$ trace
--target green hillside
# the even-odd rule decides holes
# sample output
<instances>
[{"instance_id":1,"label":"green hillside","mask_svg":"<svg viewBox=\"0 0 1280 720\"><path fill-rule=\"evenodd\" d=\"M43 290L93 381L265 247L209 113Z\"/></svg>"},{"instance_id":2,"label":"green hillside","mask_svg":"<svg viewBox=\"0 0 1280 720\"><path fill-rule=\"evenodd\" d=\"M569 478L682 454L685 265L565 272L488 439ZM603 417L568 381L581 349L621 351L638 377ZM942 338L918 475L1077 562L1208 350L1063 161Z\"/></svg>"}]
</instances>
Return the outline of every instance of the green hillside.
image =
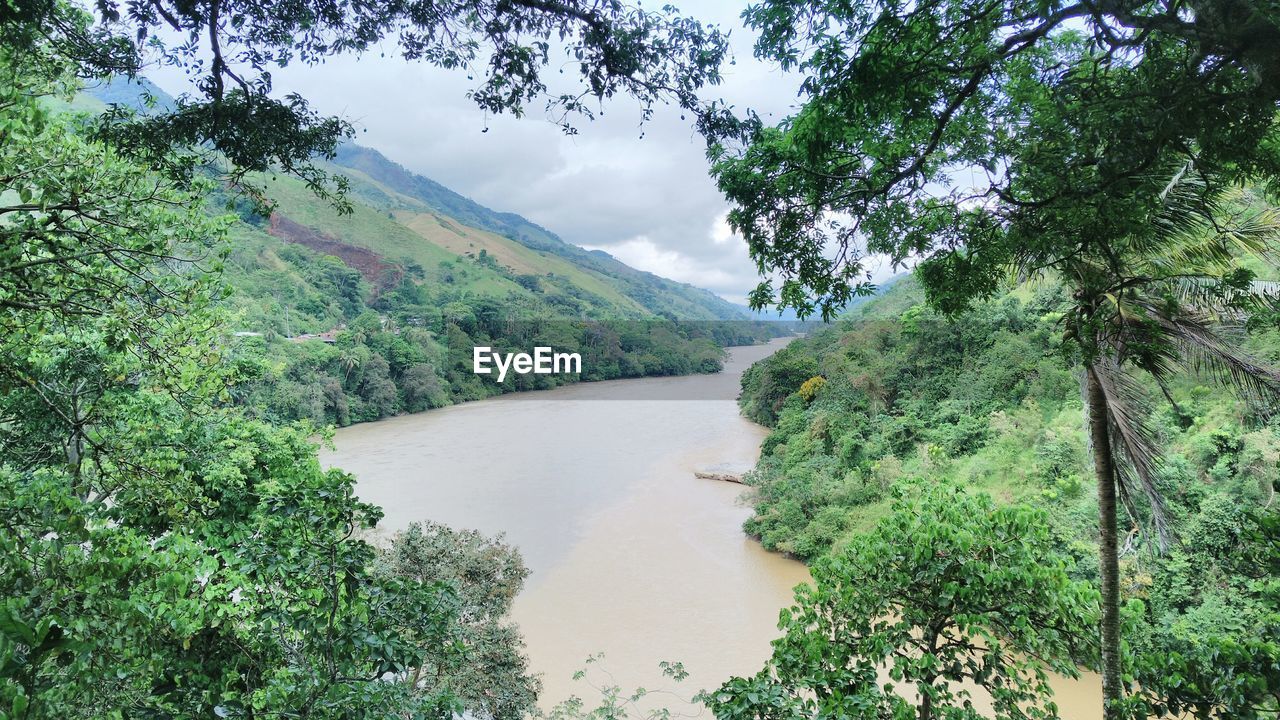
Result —
<instances>
[{"instance_id":1,"label":"green hillside","mask_svg":"<svg viewBox=\"0 0 1280 720\"><path fill-rule=\"evenodd\" d=\"M242 290L243 300L257 309L244 316L245 330L287 333L280 307L272 307L259 288L271 287L271 297L281 294L280 275L263 278L263 272L278 269L281 252L298 259L300 248L339 259L362 275L372 307L381 294L395 290L403 280L414 284L413 292L439 305L468 298L488 298L539 312L548 317L637 320L660 317L676 320L745 320L734 306L709 293L632 270L611 274L577 261L572 253L561 254L535 249L489 231L473 227L352 171L348 171L352 186L353 212L343 215L292 177L275 177L263 181L277 208L270 218L255 217L247 208L235 231L237 242L232 284ZM331 312L315 313L302 308L293 323L310 331L335 319ZM321 291L303 275L289 277L296 285L287 292L292 295Z\"/></svg>"},{"instance_id":2,"label":"green hillside","mask_svg":"<svg viewBox=\"0 0 1280 720\"><path fill-rule=\"evenodd\" d=\"M519 254L518 248L529 250L548 261L558 258L616 288L618 292L653 313L668 314L681 319L746 319L747 313L708 291L632 268L601 251L589 251L565 242L553 233L515 214L490 210L426 178L412 173L373 150L348 143L339 149L334 165L349 176L366 179L378 184L382 196L376 198L367 194L362 197L369 202L383 201L390 208L412 212L423 210L445 216L455 223L487 231L494 242L509 247L512 254Z\"/></svg>"},{"instance_id":3,"label":"green hillside","mask_svg":"<svg viewBox=\"0 0 1280 720\"><path fill-rule=\"evenodd\" d=\"M343 214L293 176L251 176L275 205L267 218L243 198L227 190L213 192L206 203L210 214L236 213L222 275L233 291L227 300L244 370L255 379L241 390L240 403L274 419L346 424L512 391L547 388L563 382L715 371L721 367L722 346L758 341L787 331L778 325L753 322L739 308L709 292L628 267L604 253L585 251L514 214L491 211L364 148L346 144L326 170L348 177L351 212ZM540 345L584 353L583 373L572 376L520 376L499 384L470 373L470 348L485 345L510 353ZM173 101L153 85L114 82L91 88L63 109L97 111L113 103L146 112L144 96L165 107Z\"/></svg>"},{"instance_id":4,"label":"green hillside","mask_svg":"<svg viewBox=\"0 0 1280 720\"><path fill-rule=\"evenodd\" d=\"M237 287L257 289L256 270L279 270L278 244L297 243L350 262L375 286L388 282L376 273L406 274L441 298L468 294L543 306L555 316L639 319L658 316L681 320L743 320L748 313L710 292L629 267L605 253L576 247L516 214L493 211L429 179L412 173L372 150L350 143L343 145L328 169L350 179L354 213L342 216L291 177L259 178L278 207L272 219L257 218L246 212L236 238L257 254L252 258L238 246ZM114 82L92 86L73 105L73 109L98 110L110 103L146 110L144 98L152 98L159 108L172 105L173 99L145 80L138 84ZM250 330L275 329L275 313L247 316ZM297 318L304 328L330 316ZM306 285L305 279L293 274L286 279Z\"/></svg>"},{"instance_id":5,"label":"green hillside","mask_svg":"<svg viewBox=\"0 0 1280 720\"><path fill-rule=\"evenodd\" d=\"M1097 582L1097 507L1079 376L1063 362L1060 318L1067 296L1057 284L1025 285L952 319L928 309L918 282L910 277L830 327L796 342L746 372L740 401L745 414L772 427L756 469L748 477L755 511L745 528L768 547L811 561L842 556L892 515L904 488L960 486L988 494L1003 506L1030 505L1043 510L1056 550L1069 559L1075 578ZM1151 683L1175 671L1195 692L1219 692L1212 679L1223 673L1250 674L1267 665L1276 634L1274 580L1260 580L1250 561L1274 547L1267 513L1280 489L1280 426L1273 415L1218 388L1209 377L1191 376L1170 384L1167 400L1154 384L1145 390L1156 402L1146 419L1164 451L1157 478L1175 538L1171 551L1160 555L1152 538L1150 506L1140 497L1127 498L1121 520L1121 580L1135 666ZM1280 358L1280 332L1264 324L1240 340L1254 356L1272 365Z\"/></svg>"},{"instance_id":6,"label":"green hillside","mask_svg":"<svg viewBox=\"0 0 1280 720\"><path fill-rule=\"evenodd\" d=\"M740 401L745 415L774 428L753 477L761 491L748 529L771 547L808 559L819 557L871 525L889 505L889 489L900 478L944 474L1005 500L1055 504L1073 533L1087 538L1093 530L1088 465L1079 378L1065 364L1059 347L1062 288L1055 284L1025 285L952 319L928 309L916 279L908 277L825 329L797 341L746 372ZM1168 388L1175 405L1157 406L1150 423L1157 425L1170 457L1163 470L1188 501L1223 490L1243 504L1267 504L1280 484L1280 436L1269 419L1204 378L1185 378ZM1243 340L1255 356L1274 363L1280 356L1280 333L1261 328Z\"/></svg>"}]
</instances>

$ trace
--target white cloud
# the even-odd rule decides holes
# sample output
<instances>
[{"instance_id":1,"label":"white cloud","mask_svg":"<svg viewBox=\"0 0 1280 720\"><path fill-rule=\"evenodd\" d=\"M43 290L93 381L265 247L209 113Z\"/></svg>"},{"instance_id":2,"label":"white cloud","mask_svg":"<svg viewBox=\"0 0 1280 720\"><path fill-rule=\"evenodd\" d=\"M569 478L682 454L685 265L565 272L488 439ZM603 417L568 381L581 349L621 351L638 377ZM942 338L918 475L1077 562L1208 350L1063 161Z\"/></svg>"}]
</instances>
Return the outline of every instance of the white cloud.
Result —
<instances>
[{"instance_id":1,"label":"white cloud","mask_svg":"<svg viewBox=\"0 0 1280 720\"><path fill-rule=\"evenodd\" d=\"M639 236L605 246L586 246L590 249L602 249L627 264L681 282L689 283L712 291L733 302L745 303L746 290L758 283L752 264L728 264L702 259L683 253L676 249L665 248L646 236Z\"/></svg>"},{"instance_id":2,"label":"white cloud","mask_svg":"<svg viewBox=\"0 0 1280 720\"><path fill-rule=\"evenodd\" d=\"M734 232L730 226L728 220L728 211L724 211L713 223L710 236L713 243L723 246L732 243L741 243L742 241Z\"/></svg>"}]
</instances>

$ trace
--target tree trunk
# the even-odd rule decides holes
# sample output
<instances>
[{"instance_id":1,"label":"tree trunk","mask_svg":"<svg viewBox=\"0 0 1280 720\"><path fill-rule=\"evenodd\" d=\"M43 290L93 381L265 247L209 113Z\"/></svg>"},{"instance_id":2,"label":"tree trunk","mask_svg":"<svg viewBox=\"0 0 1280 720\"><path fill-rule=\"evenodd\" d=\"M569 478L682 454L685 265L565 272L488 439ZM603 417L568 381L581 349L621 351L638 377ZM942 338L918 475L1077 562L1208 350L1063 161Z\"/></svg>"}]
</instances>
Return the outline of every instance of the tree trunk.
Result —
<instances>
[{"instance_id":1,"label":"tree trunk","mask_svg":"<svg viewBox=\"0 0 1280 720\"><path fill-rule=\"evenodd\" d=\"M1100 540L1099 547L1101 585L1101 642L1102 672L1105 720L1119 720L1120 716L1118 704L1123 695L1120 655L1119 583L1116 492L1114 459L1110 441L1107 402L1095 369L1091 366L1087 372L1088 416L1098 495Z\"/></svg>"}]
</instances>

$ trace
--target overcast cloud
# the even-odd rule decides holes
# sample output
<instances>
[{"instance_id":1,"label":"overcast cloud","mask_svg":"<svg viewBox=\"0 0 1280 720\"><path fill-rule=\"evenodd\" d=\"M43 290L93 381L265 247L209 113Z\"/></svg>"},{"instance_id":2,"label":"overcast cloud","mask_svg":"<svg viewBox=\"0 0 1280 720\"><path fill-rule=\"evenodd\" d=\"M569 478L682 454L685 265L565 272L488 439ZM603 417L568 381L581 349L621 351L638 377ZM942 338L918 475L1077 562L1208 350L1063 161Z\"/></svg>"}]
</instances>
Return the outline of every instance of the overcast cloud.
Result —
<instances>
[{"instance_id":1,"label":"overcast cloud","mask_svg":"<svg viewBox=\"0 0 1280 720\"><path fill-rule=\"evenodd\" d=\"M308 98L319 112L344 116L358 127L358 142L495 210L517 212L579 246L602 249L635 267L709 289L739 303L758 280L742 239L732 236L723 220L728 206L708 176L703 141L675 108L662 108L641 128L639 106L628 98L617 98L605 106L603 117L578 123L579 135L567 136L535 108L528 117L486 116L464 96L472 84L464 74L406 62L389 49L385 56L342 57L317 67L292 67L272 73L277 93L296 92ZM777 121L796 105L797 78L751 58L751 33L740 25L741 2L701 0L679 4L684 13L732 29L736 64L724 68L725 84L707 91ZM171 77L154 78L171 93L183 90Z\"/></svg>"}]
</instances>

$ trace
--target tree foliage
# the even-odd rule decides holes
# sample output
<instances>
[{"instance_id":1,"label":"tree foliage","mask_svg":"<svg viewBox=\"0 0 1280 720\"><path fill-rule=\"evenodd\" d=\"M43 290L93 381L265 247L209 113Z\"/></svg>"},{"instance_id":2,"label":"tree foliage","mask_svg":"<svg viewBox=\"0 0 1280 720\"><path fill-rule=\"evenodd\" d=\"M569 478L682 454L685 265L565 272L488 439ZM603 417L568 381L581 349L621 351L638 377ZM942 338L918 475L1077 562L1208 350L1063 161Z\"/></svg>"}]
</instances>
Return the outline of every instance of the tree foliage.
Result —
<instances>
[{"instance_id":1,"label":"tree foliage","mask_svg":"<svg viewBox=\"0 0 1280 720\"><path fill-rule=\"evenodd\" d=\"M918 483L901 485L888 513L870 532L855 539L846 550L813 565L813 584L797 588L796 605L783 613L771 660L761 672L751 678L734 678L708 696L710 705L720 719L837 717L848 718L1057 718L1047 673L1077 675L1076 662L1090 654L1089 629L1095 620L1096 592L1086 583L1070 580L1067 561L1055 552L1044 514L1022 507L998 506L987 496L970 494L952 485ZM989 702L993 715L974 706Z\"/></svg>"},{"instance_id":2,"label":"tree foliage","mask_svg":"<svg viewBox=\"0 0 1280 720\"><path fill-rule=\"evenodd\" d=\"M1129 3L879 2L851 5L779 0L753 6L745 16L761 33L756 52L805 73L803 108L775 128L731 121L711 132L714 173L735 207L729 217L763 270L782 276L779 296L766 280L751 297L755 305L774 303L829 315L855 294L870 292L862 262L863 251L887 254L895 264L919 258L918 274L932 305L953 314L997 293L1010 270L1061 272L1077 301L1068 316L1064 340L1084 361L1099 505L1105 716L1115 720L1121 691L1116 501L1132 504L1138 486L1164 543L1162 502L1152 480L1156 458L1121 367L1130 362L1163 378L1174 361L1205 362L1252 389L1270 384L1272 372L1224 350L1186 296L1164 295L1165 305L1130 308L1144 289L1178 276L1185 264L1197 287L1219 301L1252 280L1247 271L1204 275L1195 265L1206 257L1184 254L1172 265L1153 269L1142 255L1168 257L1199 216L1210 221L1192 229L1222 247L1217 219L1223 189L1243 180L1274 184L1280 173L1275 117L1280 94L1276 49L1280 44L1280 14L1268 3ZM736 148L717 142L718 132L742 141ZM1249 235L1235 228L1226 232L1234 242Z\"/></svg>"},{"instance_id":3,"label":"tree foliage","mask_svg":"<svg viewBox=\"0 0 1280 720\"><path fill-rule=\"evenodd\" d=\"M408 676L410 684L438 691L447 690L458 696L469 711L491 720L521 720L536 712L536 699L542 683L528 674L527 659L522 655L523 641L517 628L506 619L528 573L518 551L498 538L488 538L475 531L458 531L437 523L416 523L397 535L382 556L382 571L402 580L425 585L443 584L456 589L459 628L453 640L461 646L461 652L441 652L422 659Z\"/></svg>"},{"instance_id":4,"label":"tree foliage","mask_svg":"<svg viewBox=\"0 0 1280 720\"><path fill-rule=\"evenodd\" d=\"M855 316L791 345L792 356L775 360L784 367L805 355L829 382L808 402L796 392L785 401L750 483L756 486L748 529L768 546L816 562L828 554L841 556L888 512L895 487L911 476L937 478L987 492L1003 501L1032 504L1045 510L1055 549L1073 558L1075 579L1097 581L1097 501L1084 482L1090 473L1078 378L1060 363L1060 320L1071 299L1056 282L1041 282L952 319L928 309L914 279L906 279ZM1116 708L1123 716L1266 717L1276 709L1277 597L1274 592L1275 494L1280 485L1280 447L1275 422L1253 411L1249 400L1218 391L1212 376L1177 372L1165 379L1171 403L1146 405L1137 417L1160 443L1160 460L1152 475L1174 541L1166 555L1157 554L1149 506L1140 498L1119 508L1118 586L1124 606L1123 703ZM1233 352L1273 361L1280 353L1275 330L1258 324L1229 341ZM1152 377L1134 373L1135 390L1158 397L1162 390ZM750 407L764 389L744 379L744 405ZM757 365L757 379L775 359Z\"/></svg>"},{"instance_id":5,"label":"tree foliage","mask_svg":"<svg viewBox=\"0 0 1280 720\"><path fill-rule=\"evenodd\" d=\"M530 103L545 97L548 110L569 131L575 114L591 117L596 103L623 92L639 99L647 117L655 103L670 101L691 109L701 86L717 83L727 46L725 36L667 8L656 13L616 2L596 3L573 0L519 0L515 2L247 2L240 0L123 2L100 0L92 5L97 17L64 0L40 0L0 5L0 41L18 53L48 49L82 78L136 77L149 61L179 68L193 79L196 90L176 100L175 106L140 115L119 106L100 116L97 131L127 153L185 176L210 153L228 164L231 181L241 185L249 172L275 170L298 175L316 191L342 201L346 187L312 162L317 155L330 158L353 129L345 119L317 115L302 96L273 97L271 69L295 63L316 64L339 54L371 52L382 43L394 44L405 59L472 73L479 80L469 96L486 112L522 114ZM567 62L579 81L562 86L546 78L549 67Z\"/></svg>"},{"instance_id":6,"label":"tree foliage","mask_svg":"<svg viewBox=\"0 0 1280 720\"><path fill-rule=\"evenodd\" d=\"M356 500L352 475L319 466L312 425L275 426L248 417L232 403L246 366L227 360L224 287L218 273L227 222L207 216L202 199L156 171L139 167L81 131L72 118L48 113L44 98L67 88L70 80L47 55L24 55L0 48L0 276L0 634L0 718L115 717L450 717L466 708L464 687L396 682L431 657L460 663L461 606L452 585L377 573L377 550L361 538L380 519L381 510Z\"/></svg>"},{"instance_id":7,"label":"tree foliage","mask_svg":"<svg viewBox=\"0 0 1280 720\"><path fill-rule=\"evenodd\" d=\"M729 217L762 268L782 277L780 288L764 281L752 301L829 312L868 288L863 261L865 251L883 253L898 261L923 256L936 271L927 277L948 283L944 296L955 306L992 292L1009 258L1018 253L1042 254L1046 260L1071 254L1076 245L1063 236L1085 242L1146 217L1175 168L1190 160L1198 173L1229 178L1276 176L1274 115L1280 95L1280 27L1274 7L1258 2L1192 3L993 2L985 1L831 3L806 0L771 0L750 6L744 17L759 34L755 54L803 74L802 107L774 128L763 127L757 119L721 123L708 130L715 176L734 207Z\"/></svg>"}]
</instances>

